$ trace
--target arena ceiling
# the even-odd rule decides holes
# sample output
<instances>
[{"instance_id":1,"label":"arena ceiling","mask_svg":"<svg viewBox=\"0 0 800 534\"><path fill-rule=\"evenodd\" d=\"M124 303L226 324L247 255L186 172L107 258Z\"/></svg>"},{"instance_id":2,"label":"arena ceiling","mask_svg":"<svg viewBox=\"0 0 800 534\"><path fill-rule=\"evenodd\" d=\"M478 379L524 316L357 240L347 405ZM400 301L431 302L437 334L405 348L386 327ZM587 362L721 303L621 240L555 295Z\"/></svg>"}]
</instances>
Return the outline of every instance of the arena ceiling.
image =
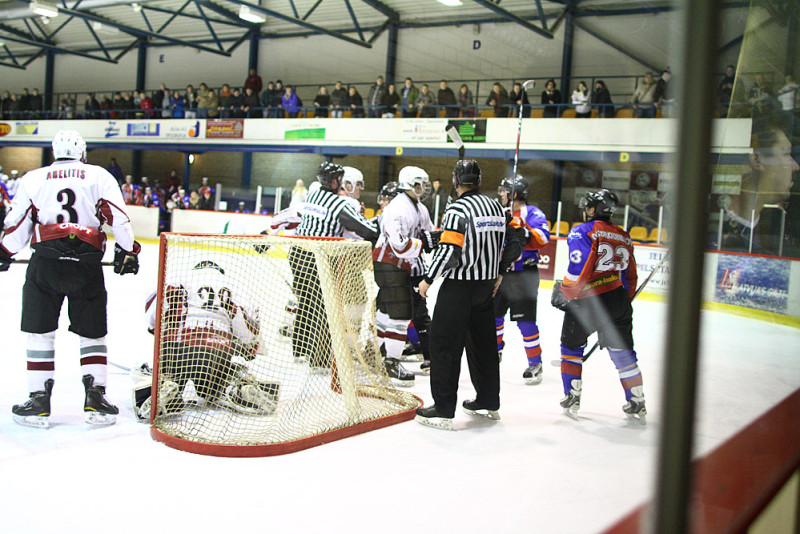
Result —
<instances>
[{"instance_id":1,"label":"arena ceiling","mask_svg":"<svg viewBox=\"0 0 800 534\"><path fill-rule=\"evenodd\" d=\"M490 22L507 22L522 25L538 38L551 39L569 9L576 16L652 13L673 9L673 2L644 2L637 0L453 0L462 4L448 7L442 3L449 0L137 0L37 0L0 1L0 65L22 69L51 50L57 53L72 54L113 64L142 44L149 46L179 45L226 56L257 34L262 39L314 34L322 34L349 42L354 46L368 47L394 23L400 28ZM264 22L249 22L240 17L243 10L248 12Z\"/></svg>"}]
</instances>

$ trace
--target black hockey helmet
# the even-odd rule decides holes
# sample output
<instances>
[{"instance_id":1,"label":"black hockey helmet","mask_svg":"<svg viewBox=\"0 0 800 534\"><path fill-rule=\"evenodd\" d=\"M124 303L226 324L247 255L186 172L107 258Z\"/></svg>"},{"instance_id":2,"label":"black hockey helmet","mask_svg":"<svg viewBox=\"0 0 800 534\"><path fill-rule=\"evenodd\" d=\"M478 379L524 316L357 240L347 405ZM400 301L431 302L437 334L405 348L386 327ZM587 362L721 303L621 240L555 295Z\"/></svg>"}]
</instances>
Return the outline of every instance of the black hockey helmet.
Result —
<instances>
[{"instance_id":1,"label":"black hockey helmet","mask_svg":"<svg viewBox=\"0 0 800 534\"><path fill-rule=\"evenodd\" d=\"M453 171L453 183L454 187L458 185L469 185L480 186L481 182L481 170L476 160L459 160L456 165Z\"/></svg>"},{"instance_id":2,"label":"black hockey helmet","mask_svg":"<svg viewBox=\"0 0 800 534\"><path fill-rule=\"evenodd\" d=\"M616 193L607 189L602 189L598 191L587 191L584 196L579 202L579 206L582 210L589 207L595 207L595 214L593 219L601 219L608 220L613 214L619 204L619 199Z\"/></svg>"},{"instance_id":3,"label":"black hockey helmet","mask_svg":"<svg viewBox=\"0 0 800 534\"><path fill-rule=\"evenodd\" d=\"M335 179L341 184L344 173L343 167L334 163L325 161L320 165L317 171L317 179L323 187L330 189L333 181Z\"/></svg>"},{"instance_id":4,"label":"black hockey helmet","mask_svg":"<svg viewBox=\"0 0 800 534\"><path fill-rule=\"evenodd\" d=\"M502 191L507 192L511 201L516 200L523 201L527 200L529 185L527 180L519 174L515 177L509 177L504 179L498 188L498 195Z\"/></svg>"},{"instance_id":5,"label":"black hockey helmet","mask_svg":"<svg viewBox=\"0 0 800 534\"><path fill-rule=\"evenodd\" d=\"M383 186L380 191L378 195L378 201L385 199L390 201L396 196L400 193L399 184L395 181L390 181Z\"/></svg>"}]
</instances>

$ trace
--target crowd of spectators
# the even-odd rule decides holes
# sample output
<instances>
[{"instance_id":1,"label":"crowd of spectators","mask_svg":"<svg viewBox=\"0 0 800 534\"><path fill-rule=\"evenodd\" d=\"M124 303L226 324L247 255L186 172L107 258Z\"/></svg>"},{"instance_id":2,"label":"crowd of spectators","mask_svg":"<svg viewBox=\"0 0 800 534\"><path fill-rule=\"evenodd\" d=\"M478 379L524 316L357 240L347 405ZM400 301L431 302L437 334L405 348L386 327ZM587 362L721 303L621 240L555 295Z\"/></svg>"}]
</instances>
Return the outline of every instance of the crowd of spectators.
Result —
<instances>
[{"instance_id":1,"label":"crowd of spectators","mask_svg":"<svg viewBox=\"0 0 800 534\"><path fill-rule=\"evenodd\" d=\"M322 84L308 108L292 84L283 84L281 79L264 84L255 69L251 69L241 88L225 83L217 90L201 82L197 88L190 84L183 89L170 89L164 83L149 95L146 91L118 92L105 96L87 92L81 105L75 94L58 94L57 111L45 112L42 94L35 87L30 94L27 88L17 95L4 90L0 108L0 119L81 118L126 119L177 118L290 118L307 116L340 118L346 116L356 118L428 117L469 118L479 113L479 106L469 86L463 83L455 93L446 80L440 80L438 90L424 83L419 86L408 76L399 87L378 76L363 96L353 84L346 88L341 81L336 81L332 90ZM576 118L615 117L617 110L604 80L595 80L593 89L584 81L578 81L574 90L563 95L553 78L545 82L540 99L533 104L522 84L516 81L510 93L498 80L483 103L494 117L530 117L533 109L539 109L544 118L563 117L568 109L573 109ZM675 100L669 89L671 73L665 68L658 79L651 71L642 76L628 102L619 103L621 107L631 108L636 118L653 118L660 111L662 116L671 116ZM790 75L786 75L785 84L779 89L771 89L759 74L749 92L754 114L798 108L798 85ZM750 106L731 100L745 91L736 89L737 80L734 66L730 64L718 86L720 117L750 115ZM739 106L734 116L730 108Z\"/></svg>"}]
</instances>

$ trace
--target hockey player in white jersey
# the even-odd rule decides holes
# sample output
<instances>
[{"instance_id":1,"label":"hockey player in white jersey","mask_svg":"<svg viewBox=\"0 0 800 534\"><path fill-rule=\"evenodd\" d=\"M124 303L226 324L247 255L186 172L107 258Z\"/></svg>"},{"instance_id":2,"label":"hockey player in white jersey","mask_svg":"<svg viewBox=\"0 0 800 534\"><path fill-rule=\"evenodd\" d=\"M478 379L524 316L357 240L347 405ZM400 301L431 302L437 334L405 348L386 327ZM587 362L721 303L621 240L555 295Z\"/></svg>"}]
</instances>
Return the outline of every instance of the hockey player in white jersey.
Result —
<instances>
[{"instance_id":1,"label":"hockey player in white jersey","mask_svg":"<svg viewBox=\"0 0 800 534\"><path fill-rule=\"evenodd\" d=\"M63 130L57 133L52 143L55 163L27 173L22 179L5 222L7 231L0 244L0 271L7 270L13 260L12 256L30 244L33 254L29 264L23 289L22 330L28 333L27 348L28 401L12 408L14 420L21 424L39 427L48 427L55 363L55 337L62 302L67 299L71 331L80 337L81 371L85 391L84 408L87 424L114 424L119 410L105 398L107 371L107 349L105 337L107 333L106 294L101 262L105 250L106 236L101 227L107 223L115 237L114 271L121 275L138 272L139 244L135 241L120 189L114 177L100 166L85 164L86 144L77 131Z\"/></svg>"},{"instance_id":2,"label":"hockey player in white jersey","mask_svg":"<svg viewBox=\"0 0 800 534\"><path fill-rule=\"evenodd\" d=\"M342 179L342 183L339 195L345 197L357 213L364 215L365 211L365 207L363 203L360 199L361 192L364 188L364 183L363 174L357 168L350 166L343 166L344 174ZM345 229L343 236L348 239L363 239L357 234L349 230Z\"/></svg>"},{"instance_id":3,"label":"hockey player in white jersey","mask_svg":"<svg viewBox=\"0 0 800 534\"><path fill-rule=\"evenodd\" d=\"M196 276L192 276L190 281L174 280L165 282L164 310L161 325L161 375L159 394L159 406L162 414L182 412L187 397L206 406L220 405L244 413L270 415L275 409L280 388L278 383L260 381L248 371L245 362L255 359L259 344L260 322L257 309L247 304L242 297L242 293L225 274L224 267L216 261L204 260L193 266ZM136 385L134 393L134 411L139 420L148 420L150 412L150 389L146 371L137 373L143 378L142 383ZM146 310L149 331L155 330L156 316L155 293L148 298ZM194 389L194 396L187 387L190 380Z\"/></svg>"},{"instance_id":4,"label":"hockey player in white jersey","mask_svg":"<svg viewBox=\"0 0 800 534\"><path fill-rule=\"evenodd\" d=\"M387 373L397 385L410 386L414 384L414 376L402 367L400 361L407 337L407 329L414 312L414 303L411 277L415 270L420 270L421 253L433 250L438 242L438 233L434 232L428 211L422 202L431 189L428 174L420 167L408 166L400 170L398 178L398 188L403 192L392 199L383 212L381 219L380 234L373 253L375 277L380 290L378 297L377 328L382 348L385 352Z\"/></svg>"}]
</instances>

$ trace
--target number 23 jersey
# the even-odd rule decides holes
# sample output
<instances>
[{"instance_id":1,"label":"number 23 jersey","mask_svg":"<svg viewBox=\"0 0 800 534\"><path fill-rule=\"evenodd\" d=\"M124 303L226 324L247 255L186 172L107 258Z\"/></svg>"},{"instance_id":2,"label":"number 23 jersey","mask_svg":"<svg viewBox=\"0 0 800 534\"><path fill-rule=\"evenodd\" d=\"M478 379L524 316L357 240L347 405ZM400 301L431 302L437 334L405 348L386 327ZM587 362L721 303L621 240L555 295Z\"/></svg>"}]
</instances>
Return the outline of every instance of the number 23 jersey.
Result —
<instances>
[{"instance_id":1,"label":"number 23 jersey","mask_svg":"<svg viewBox=\"0 0 800 534\"><path fill-rule=\"evenodd\" d=\"M605 293L623 286L631 299L636 290L637 273L632 241L628 233L618 226L602 220L596 220L575 226L569 233L567 239L569 250L569 264L562 286L563 295L569 300Z\"/></svg>"},{"instance_id":2,"label":"number 23 jersey","mask_svg":"<svg viewBox=\"0 0 800 534\"><path fill-rule=\"evenodd\" d=\"M63 238L71 234L103 251L106 237L101 228L102 224L108 224L120 246L126 250L133 250L133 234L119 186L111 174L101 167L83 163L77 160L65 160L28 172L22 179L10 211L5 219L6 233L2 244L10 253L14 254L29 244Z\"/></svg>"}]
</instances>

